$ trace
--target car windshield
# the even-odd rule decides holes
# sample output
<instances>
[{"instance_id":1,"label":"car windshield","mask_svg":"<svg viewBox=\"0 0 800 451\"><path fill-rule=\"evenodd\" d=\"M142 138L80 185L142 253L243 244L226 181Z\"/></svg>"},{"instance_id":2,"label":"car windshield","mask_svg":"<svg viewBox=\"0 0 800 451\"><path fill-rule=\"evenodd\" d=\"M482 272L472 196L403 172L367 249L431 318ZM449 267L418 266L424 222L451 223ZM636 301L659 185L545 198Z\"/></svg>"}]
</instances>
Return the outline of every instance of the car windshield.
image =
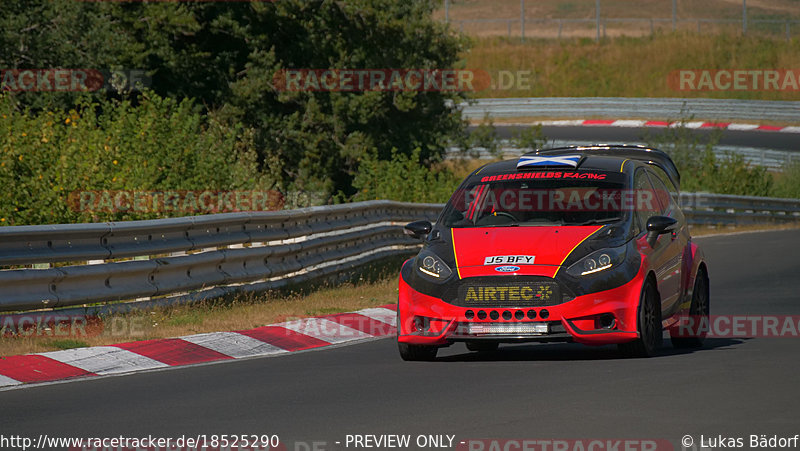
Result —
<instances>
[{"instance_id":1,"label":"car windshield","mask_svg":"<svg viewBox=\"0 0 800 451\"><path fill-rule=\"evenodd\" d=\"M653 196L641 196L623 189L623 183L603 180L581 180L577 179L545 180L521 180L482 181L467 185L454 193L443 212L443 225L449 228L495 226L577 225L606 224L622 220L626 213L636 208L637 202L646 201Z\"/></svg>"}]
</instances>

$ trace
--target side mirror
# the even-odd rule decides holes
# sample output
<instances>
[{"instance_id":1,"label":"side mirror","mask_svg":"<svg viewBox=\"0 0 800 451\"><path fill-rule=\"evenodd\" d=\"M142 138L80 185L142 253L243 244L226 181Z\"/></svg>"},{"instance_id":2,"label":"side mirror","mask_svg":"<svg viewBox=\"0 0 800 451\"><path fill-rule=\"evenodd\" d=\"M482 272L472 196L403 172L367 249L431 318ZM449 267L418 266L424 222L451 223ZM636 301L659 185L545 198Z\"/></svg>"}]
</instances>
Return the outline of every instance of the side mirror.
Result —
<instances>
[{"instance_id":1,"label":"side mirror","mask_svg":"<svg viewBox=\"0 0 800 451\"><path fill-rule=\"evenodd\" d=\"M417 239L424 239L431 232L432 228L432 224L428 221L416 221L405 225L404 230L405 234Z\"/></svg>"},{"instance_id":2,"label":"side mirror","mask_svg":"<svg viewBox=\"0 0 800 451\"><path fill-rule=\"evenodd\" d=\"M653 216L648 219L646 224L647 234L647 241L650 246L654 247L657 241L659 235L673 231L677 222L674 218L663 216Z\"/></svg>"}]
</instances>

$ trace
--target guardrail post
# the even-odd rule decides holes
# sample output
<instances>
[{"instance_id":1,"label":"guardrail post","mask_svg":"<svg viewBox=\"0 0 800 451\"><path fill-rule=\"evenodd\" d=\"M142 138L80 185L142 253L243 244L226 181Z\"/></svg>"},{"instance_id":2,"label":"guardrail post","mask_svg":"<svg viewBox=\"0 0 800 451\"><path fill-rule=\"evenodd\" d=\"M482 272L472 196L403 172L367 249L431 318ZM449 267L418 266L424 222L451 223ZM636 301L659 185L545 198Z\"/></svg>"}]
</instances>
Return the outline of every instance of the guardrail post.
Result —
<instances>
[{"instance_id":1,"label":"guardrail post","mask_svg":"<svg viewBox=\"0 0 800 451\"><path fill-rule=\"evenodd\" d=\"M747 11L746 0L743 0L743 10L742 15L743 13L742 24L743 34L747 34L747 25L748 27L747 20Z\"/></svg>"},{"instance_id":2,"label":"guardrail post","mask_svg":"<svg viewBox=\"0 0 800 451\"><path fill-rule=\"evenodd\" d=\"M563 37L562 36L563 20L559 19L558 22L558 38L559 40ZM788 22L787 25L788 27Z\"/></svg>"},{"instance_id":3,"label":"guardrail post","mask_svg":"<svg viewBox=\"0 0 800 451\"><path fill-rule=\"evenodd\" d=\"M600 40L600 14L601 16L600 9L600 0L596 0L596 41L599 42Z\"/></svg>"},{"instance_id":4,"label":"guardrail post","mask_svg":"<svg viewBox=\"0 0 800 451\"><path fill-rule=\"evenodd\" d=\"M677 0L672 0L672 29L674 33L677 29Z\"/></svg>"}]
</instances>

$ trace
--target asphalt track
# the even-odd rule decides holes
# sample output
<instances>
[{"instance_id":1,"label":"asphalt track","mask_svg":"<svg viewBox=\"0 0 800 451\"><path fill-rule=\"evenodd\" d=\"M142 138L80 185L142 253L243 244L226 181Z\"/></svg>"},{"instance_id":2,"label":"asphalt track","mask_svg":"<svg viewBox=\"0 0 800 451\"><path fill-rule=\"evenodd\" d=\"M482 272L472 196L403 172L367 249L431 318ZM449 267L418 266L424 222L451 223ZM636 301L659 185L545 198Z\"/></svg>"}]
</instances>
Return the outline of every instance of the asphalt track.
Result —
<instances>
[{"instance_id":1,"label":"asphalt track","mask_svg":"<svg viewBox=\"0 0 800 451\"><path fill-rule=\"evenodd\" d=\"M437 362L401 362L391 338L311 352L34 387L0 392L0 434L84 437L147 436L175 437L202 434L278 434L291 450L309 450L311 441L326 442L316 449L343 449L346 434L455 434L457 441L479 438L571 439L576 438L639 438L671 440L679 450L683 435L746 437L752 434L791 436L800 432L798 408L800 401L800 339L794 338L709 339L701 351L675 351L665 339L662 355L648 359L622 359L614 347L589 348L574 344L517 345L502 347L493 357L483 358L458 345L441 351ZM712 314L800 314L800 232L778 231L700 238L710 266Z\"/></svg>"},{"instance_id":2,"label":"asphalt track","mask_svg":"<svg viewBox=\"0 0 800 451\"><path fill-rule=\"evenodd\" d=\"M664 133L667 129L654 127L642 128L610 127L603 126L543 126L543 134L550 140L556 140L561 143L573 141L604 143L617 143L648 142L647 136L657 136ZM761 148L773 150L792 151L800 151L800 140L796 133L739 131L735 130L722 130L715 133L719 133L719 145ZM509 139L519 127L511 126L497 125L496 129L500 139ZM690 131L704 142L714 134L715 130L703 129L697 129Z\"/></svg>"}]
</instances>

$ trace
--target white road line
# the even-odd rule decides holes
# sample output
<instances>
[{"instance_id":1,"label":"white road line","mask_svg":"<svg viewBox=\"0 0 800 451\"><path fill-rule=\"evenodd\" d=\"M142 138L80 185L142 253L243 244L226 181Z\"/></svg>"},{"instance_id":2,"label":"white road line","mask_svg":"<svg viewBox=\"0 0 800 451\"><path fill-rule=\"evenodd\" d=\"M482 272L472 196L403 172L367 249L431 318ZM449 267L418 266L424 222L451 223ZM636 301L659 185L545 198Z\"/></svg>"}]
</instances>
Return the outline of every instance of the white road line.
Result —
<instances>
[{"instance_id":1,"label":"white road line","mask_svg":"<svg viewBox=\"0 0 800 451\"><path fill-rule=\"evenodd\" d=\"M288 351L270 344L242 334L233 332L215 332L179 337L184 340L229 356L235 358L239 358L280 353Z\"/></svg>"},{"instance_id":2,"label":"white road line","mask_svg":"<svg viewBox=\"0 0 800 451\"><path fill-rule=\"evenodd\" d=\"M83 348L41 353L41 355L95 374L103 375L123 373L158 368L168 367L168 365L124 349L110 346L101 346L97 347Z\"/></svg>"},{"instance_id":3,"label":"white road line","mask_svg":"<svg viewBox=\"0 0 800 451\"><path fill-rule=\"evenodd\" d=\"M323 318L306 318L302 319L278 324L274 326L279 326L331 343L337 343L366 338L371 338L374 336Z\"/></svg>"},{"instance_id":4,"label":"white road line","mask_svg":"<svg viewBox=\"0 0 800 451\"><path fill-rule=\"evenodd\" d=\"M370 308L361 310L354 312L356 313L370 318L396 327L396 312L392 310L383 308Z\"/></svg>"}]
</instances>

